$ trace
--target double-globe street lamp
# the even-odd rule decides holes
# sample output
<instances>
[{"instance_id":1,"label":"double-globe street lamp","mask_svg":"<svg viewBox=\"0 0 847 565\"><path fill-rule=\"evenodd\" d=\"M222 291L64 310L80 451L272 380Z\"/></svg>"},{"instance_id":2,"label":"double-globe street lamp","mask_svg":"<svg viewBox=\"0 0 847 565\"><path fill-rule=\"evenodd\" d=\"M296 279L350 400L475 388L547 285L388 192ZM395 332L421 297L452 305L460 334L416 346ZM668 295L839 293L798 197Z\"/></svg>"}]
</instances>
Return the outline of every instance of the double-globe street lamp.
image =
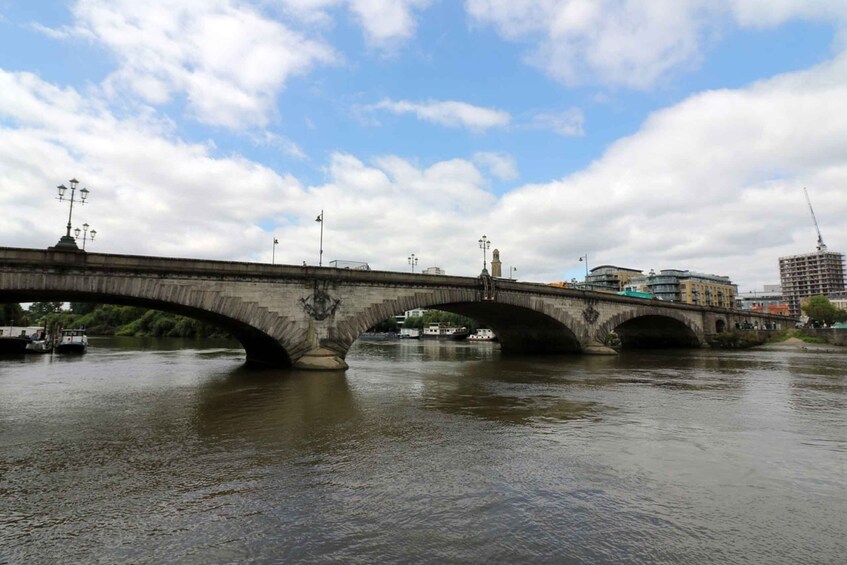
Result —
<instances>
[{"instance_id":1,"label":"double-globe street lamp","mask_svg":"<svg viewBox=\"0 0 847 565\"><path fill-rule=\"evenodd\" d=\"M483 269L481 273L482 276L488 276L487 265L487 257L486 253L490 246L491 242L487 239L486 235L482 235L482 237L478 240L479 246L483 251Z\"/></svg>"},{"instance_id":2,"label":"double-globe street lamp","mask_svg":"<svg viewBox=\"0 0 847 565\"><path fill-rule=\"evenodd\" d=\"M408 263L411 267L411 272L414 273L415 271L415 267L418 263L418 259L413 252L408 258Z\"/></svg>"},{"instance_id":3,"label":"double-globe street lamp","mask_svg":"<svg viewBox=\"0 0 847 565\"><path fill-rule=\"evenodd\" d=\"M82 231L80 228L75 228L74 233L76 241L80 238L80 234L82 233L82 240L83 242L82 249L85 250L87 240L94 241L97 231L93 229L89 231L89 224L85 223L84 222Z\"/></svg>"},{"instance_id":4,"label":"double-globe street lamp","mask_svg":"<svg viewBox=\"0 0 847 565\"><path fill-rule=\"evenodd\" d=\"M61 237L55 248L67 250L79 250L74 237L71 236L72 222L72 213L75 200L75 194L76 188L79 181L74 178L69 180L71 193L69 199L69 214L66 234ZM64 184L57 186L58 192L58 199L60 202L65 200L65 195L68 188ZM84 205L90 191L86 188L80 189L80 203Z\"/></svg>"}]
</instances>

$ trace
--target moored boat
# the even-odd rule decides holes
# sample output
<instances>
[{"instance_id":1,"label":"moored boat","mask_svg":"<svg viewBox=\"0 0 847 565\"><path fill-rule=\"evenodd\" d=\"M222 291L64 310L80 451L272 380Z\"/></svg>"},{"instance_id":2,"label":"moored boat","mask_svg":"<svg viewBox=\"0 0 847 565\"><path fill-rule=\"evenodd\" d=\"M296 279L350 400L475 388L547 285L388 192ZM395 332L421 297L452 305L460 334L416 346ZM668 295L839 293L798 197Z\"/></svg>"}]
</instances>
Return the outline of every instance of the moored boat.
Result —
<instances>
[{"instance_id":1,"label":"moored boat","mask_svg":"<svg viewBox=\"0 0 847 565\"><path fill-rule=\"evenodd\" d=\"M424 338L435 338L461 340L466 338L469 332L466 327L461 327L449 326L443 323L432 323L424 329L422 336Z\"/></svg>"},{"instance_id":2,"label":"moored boat","mask_svg":"<svg viewBox=\"0 0 847 565\"><path fill-rule=\"evenodd\" d=\"M26 353L49 353L52 349L52 344L47 333L46 329L39 329L30 336L30 340L26 347Z\"/></svg>"},{"instance_id":3,"label":"moored boat","mask_svg":"<svg viewBox=\"0 0 847 565\"><path fill-rule=\"evenodd\" d=\"M420 329L416 328L401 328L399 335L400 339L418 339L421 337L421 333Z\"/></svg>"},{"instance_id":4,"label":"moored boat","mask_svg":"<svg viewBox=\"0 0 847 565\"><path fill-rule=\"evenodd\" d=\"M79 329L63 330L55 348L56 353L81 354L86 352L88 345L88 341L84 329L80 328Z\"/></svg>"},{"instance_id":5,"label":"moored boat","mask_svg":"<svg viewBox=\"0 0 847 565\"><path fill-rule=\"evenodd\" d=\"M27 346L30 342L29 338L27 337L0 336L0 355L13 355L25 353Z\"/></svg>"},{"instance_id":6,"label":"moored boat","mask_svg":"<svg viewBox=\"0 0 847 565\"><path fill-rule=\"evenodd\" d=\"M491 329L480 328L475 333L468 336L468 340L476 342L491 341L496 341L497 337Z\"/></svg>"},{"instance_id":7,"label":"moored boat","mask_svg":"<svg viewBox=\"0 0 847 565\"><path fill-rule=\"evenodd\" d=\"M463 340L468 338L469 334L469 330L465 327L458 328L453 328L453 331L449 335L449 339L457 341Z\"/></svg>"}]
</instances>

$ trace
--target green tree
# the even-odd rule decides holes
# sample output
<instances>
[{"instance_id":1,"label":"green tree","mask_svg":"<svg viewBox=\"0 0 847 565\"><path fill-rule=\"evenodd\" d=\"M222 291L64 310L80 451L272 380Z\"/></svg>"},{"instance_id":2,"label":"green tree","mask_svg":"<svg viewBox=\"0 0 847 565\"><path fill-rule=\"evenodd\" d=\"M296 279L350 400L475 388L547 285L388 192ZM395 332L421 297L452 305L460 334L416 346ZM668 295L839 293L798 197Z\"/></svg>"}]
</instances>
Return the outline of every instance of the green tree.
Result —
<instances>
[{"instance_id":1,"label":"green tree","mask_svg":"<svg viewBox=\"0 0 847 565\"><path fill-rule=\"evenodd\" d=\"M847 311L839 309L834 305L824 296L813 296L800 305L803 311L811 320L824 324L829 325L836 322L841 322L847 320Z\"/></svg>"},{"instance_id":2,"label":"green tree","mask_svg":"<svg viewBox=\"0 0 847 565\"><path fill-rule=\"evenodd\" d=\"M49 314L60 312L64 303L65 302L35 302L30 305L29 310L30 314L34 317L39 318L43 317Z\"/></svg>"},{"instance_id":3,"label":"green tree","mask_svg":"<svg viewBox=\"0 0 847 565\"><path fill-rule=\"evenodd\" d=\"M83 315L88 314L92 312L96 309L98 305L94 303L76 302L70 302L70 310L75 314Z\"/></svg>"},{"instance_id":4,"label":"green tree","mask_svg":"<svg viewBox=\"0 0 847 565\"><path fill-rule=\"evenodd\" d=\"M29 317L19 303L5 303L0 305L0 325L19 325L17 326L29 325Z\"/></svg>"},{"instance_id":5,"label":"green tree","mask_svg":"<svg viewBox=\"0 0 847 565\"><path fill-rule=\"evenodd\" d=\"M397 321L395 318L391 317L377 324L367 331L374 332L395 332L395 333L399 331L399 326Z\"/></svg>"}]
</instances>

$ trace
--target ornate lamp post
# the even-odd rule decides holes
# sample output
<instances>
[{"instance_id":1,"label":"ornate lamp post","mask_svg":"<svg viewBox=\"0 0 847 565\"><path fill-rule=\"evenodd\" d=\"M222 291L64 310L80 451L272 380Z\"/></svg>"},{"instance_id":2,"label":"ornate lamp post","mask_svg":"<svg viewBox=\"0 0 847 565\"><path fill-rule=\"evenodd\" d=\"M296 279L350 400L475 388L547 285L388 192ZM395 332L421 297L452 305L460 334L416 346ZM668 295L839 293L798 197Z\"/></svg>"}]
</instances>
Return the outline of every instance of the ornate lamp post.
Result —
<instances>
[{"instance_id":1,"label":"ornate lamp post","mask_svg":"<svg viewBox=\"0 0 847 565\"><path fill-rule=\"evenodd\" d=\"M74 178L69 181L71 193L69 200L69 214L66 235L62 236L59 241L54 247L54 249L69 250L78 251L79 249L74 239L71 235L73 206L75 201L75 193L77 185L80 182ZM65 200L65 194L69 187L62 185L57 186L59 202ZM90 191L86 188L82 188L80 192L80 203L84 204Z\"/></svg>"},{"instance_id":2,"label":"ornate lamp post","mask_svg":"<svg viewBox=\"0 0 847 565\"><path fill-rule=\"evenodd\" d=\"M83 224L82 237L83 243L82 250L85 250L87 240L94 240L96 235L97 231L92 229L89 233L89 224L85 223ZM74 233L76 241L80 238L80 234L81 232L80 228L75 228Z\"/></svg>"},{"instance_id":3,"label":"ornate lamp post","mask_svg":"<svg viewBox=\"0 0 847 565\"><path fill-rule=\"evenodd\" d=\"M486 253L490 246L491 242L487 239L486 235L482 235L482 237L478 240L479 246L483 251L483 258L484 260L483 265L483 269L480 275L488 276L487 265L487 257Z\"/></svg>"},{"instance_id":4,"label":"ornate lamp post","mask_svg":"<svg viewBox=\"0 0 847 565\"><path fill-rule=\"evenodd\" d=\"M415 267L418 263L418 259L413 252L408 258L408 263L411 267L411 272L414 273L415 271Z\"/></svg>"},{"instance_id":5,"label":"ornate lamp post","mask_svg":"<svg viewBox=\"0 0 847 565\"><path fill-rule=\"evenodd\" d=\"M315 221L321 223L320 240L319 262L319 266L322 266L322 256L323 252L322 243L323 236L324 218L324 212L322 209L321 212L317 217Z\"/></svg>"}]
</instances>

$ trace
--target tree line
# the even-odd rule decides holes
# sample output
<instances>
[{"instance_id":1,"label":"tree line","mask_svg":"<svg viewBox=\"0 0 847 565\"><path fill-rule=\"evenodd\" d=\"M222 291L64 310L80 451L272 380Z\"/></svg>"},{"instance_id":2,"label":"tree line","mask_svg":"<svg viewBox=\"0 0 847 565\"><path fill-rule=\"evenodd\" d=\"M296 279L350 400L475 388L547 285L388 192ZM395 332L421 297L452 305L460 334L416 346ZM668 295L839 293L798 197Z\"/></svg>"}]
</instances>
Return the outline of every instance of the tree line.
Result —
<instances>
[{"instance_id":1,"label":"tree line","mask_svg":"<svg viewBox=\"0 0 847 565\"><path fill-rule=\"evenodd\" d=\"M139 307L72 302L69 309L63 309L64 302L35 302L25 311L20 304L3 304L0 310L0 325L30 326L74 328L85 327L87 335L102 336L197 337L229 337L227 332L216 326L191 318L166 312Z\"/></svg>"},{"instance_id":2,"label":"tree line","mask_svg":"<svg viewBox=\"0 0 847 565\"><path fill-rule=\"evenodd\" d=\"M443 323L450 326L461 327L467 327L471 333L475 332L480 326L478 322L470 318L457 314L439 310L431 309L425 311L421 316L407 317L402 323L402 327L407 328L416 328L421 329L433 323ZM381 322L368 330L371 332L399 332L401 325L396 318L392 317Z\"/></svg>"}]
</instances>

